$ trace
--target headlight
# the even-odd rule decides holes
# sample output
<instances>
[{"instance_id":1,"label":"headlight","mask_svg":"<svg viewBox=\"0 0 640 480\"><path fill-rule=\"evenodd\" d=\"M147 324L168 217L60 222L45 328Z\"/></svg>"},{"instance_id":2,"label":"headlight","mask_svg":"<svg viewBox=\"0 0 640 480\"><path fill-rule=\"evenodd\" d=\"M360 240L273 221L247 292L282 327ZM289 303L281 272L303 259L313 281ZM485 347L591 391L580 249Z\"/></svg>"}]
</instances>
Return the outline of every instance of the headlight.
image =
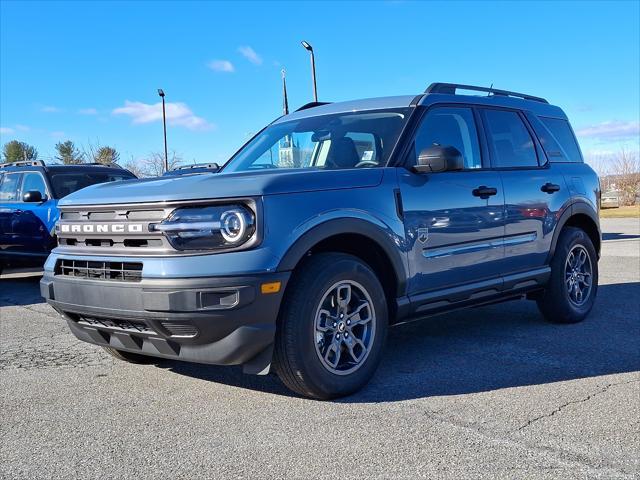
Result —
<instances>
[{"instance_id":1,"label":"headlight","mask_svg":"<svg viewBox=\"0 0 640 480\"><path fill-rule=\"evenodd\" d=\"M166 219L159 223L149 225L149 230L163 232L173 247L179 250L200 250L223 249L238 247L248 241L255 232L255 215L250 209L243 205L231 205L181 208L176 210Z\"/></svg>"}]
</instances>

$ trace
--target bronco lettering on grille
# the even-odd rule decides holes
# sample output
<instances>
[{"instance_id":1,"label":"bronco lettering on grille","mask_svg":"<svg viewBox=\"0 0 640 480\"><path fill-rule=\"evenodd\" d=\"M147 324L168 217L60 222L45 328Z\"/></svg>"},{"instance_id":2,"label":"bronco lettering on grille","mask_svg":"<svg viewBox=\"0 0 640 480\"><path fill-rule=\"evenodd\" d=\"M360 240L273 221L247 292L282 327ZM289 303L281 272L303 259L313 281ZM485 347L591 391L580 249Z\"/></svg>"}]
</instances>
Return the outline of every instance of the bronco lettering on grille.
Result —
<instances>
[{"instance_id":1,"label":"bronco lettering on grille","mask_svg":"<svg viewBox=\"0 0 640 480\"><path fill-rule=\"evenodd\" d=\"M86 223L84 224L61 224L60 229L61 233L89 233L87 234L96 233L143 233L143 224L94 224Z\"/></svg>"}]
</instances>

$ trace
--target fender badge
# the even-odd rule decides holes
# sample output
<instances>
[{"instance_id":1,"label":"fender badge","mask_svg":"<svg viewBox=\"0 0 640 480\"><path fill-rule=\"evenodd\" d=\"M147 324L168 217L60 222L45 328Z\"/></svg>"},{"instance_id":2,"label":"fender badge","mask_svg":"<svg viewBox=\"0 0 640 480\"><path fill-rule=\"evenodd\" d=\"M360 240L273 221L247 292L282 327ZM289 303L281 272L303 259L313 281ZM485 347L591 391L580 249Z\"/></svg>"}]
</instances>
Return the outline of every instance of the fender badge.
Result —
<instances>
[{"instance_id":1,"label":"fender badge","mask_svg":"<svg viewBox=\"0 0 640 480\"><path fill-rule=\"evenodd\" d=\"M419 241L423 244L426 243L429 237L429 232L427 227L421 227L417 229L417 237Z\"/></svg>"}]
</instances>

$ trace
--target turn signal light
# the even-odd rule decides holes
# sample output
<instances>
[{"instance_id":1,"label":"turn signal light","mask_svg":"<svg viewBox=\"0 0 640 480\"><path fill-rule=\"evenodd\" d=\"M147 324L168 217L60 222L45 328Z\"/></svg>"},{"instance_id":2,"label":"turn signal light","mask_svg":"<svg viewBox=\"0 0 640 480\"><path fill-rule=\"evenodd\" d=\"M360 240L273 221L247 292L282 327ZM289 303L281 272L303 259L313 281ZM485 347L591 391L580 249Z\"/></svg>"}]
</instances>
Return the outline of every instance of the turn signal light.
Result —
<instances>
[{"instance_id":1,"label":"turn signal light","mask_svg":"<svg viewBox=\"0 0 640 480\"><path fill-rule=\"evenodd\" d=\"M280 291L281 285L281 281L276 281L278 282L273 282L265 283L261 284L261 293L264 294L268 294L277 293Z\"/></svg>"}]
</instances>

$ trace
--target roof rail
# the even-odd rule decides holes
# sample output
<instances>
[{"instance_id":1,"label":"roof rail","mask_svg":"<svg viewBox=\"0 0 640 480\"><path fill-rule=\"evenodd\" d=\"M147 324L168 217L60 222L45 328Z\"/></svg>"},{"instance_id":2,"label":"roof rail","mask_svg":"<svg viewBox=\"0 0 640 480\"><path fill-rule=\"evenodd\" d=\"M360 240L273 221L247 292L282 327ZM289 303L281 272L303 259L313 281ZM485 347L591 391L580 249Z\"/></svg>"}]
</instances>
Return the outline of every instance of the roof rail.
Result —
<instances>
[{"instance_id":1,"label":"roof rail","mask_svg":"<svg viewBox=\"0 0 640 480\"><path fill-rule=\"evenodd\" d=\"M39 160L31 160L29 161L20 161L4 163L0 164L0 168L16 166L39 166L44 167L45 165L43 161Z\"/></svg>"},{"instance_id":2,"label":"roof rail","mask_svg":"<svg viewBox=\"0 0 640 480\"><path fill-rule=\"evenodd\" d=\"M97 162L90 162L86 163L81 163L76 165L81 166L88 166L86 165L93 166L99 166L115 168L124 169L120 165L114 162L115 163L108 163L108 164Z\"/></svg>"},{"instance_id":3,"label":"roof rail","mask_svg":"<svg viewBox=\"0 0 640 480\"><path fill-rule=\"evenodd\" d=\"M172 169L171 171L186 170L200 168L210 169L214 169L219 170L220 166L216 163L214 162L210 162L212 163L201 163L186 165L179 166Z\"/></svg>"},{"instance_id":4,"label":"roof rail","mask_svg":"<svg viewBox=\"0 0 640 480\"><path fill-rule=\"evenodd\" d=\"M305 104L297 109L296 112L319 106L330 104L332 102L310 102L306 104Z\"/></svg>"},{"instance_id":5,"label":"roof rail","mask_svg":"<svg viewBox=\"0 0 640 480\"><path fill-rule=\"evenodd\" d=\"M549 103L546 99L530 95L505 90L495 89L491 87L484 87L460 84L448 83L432 83L424 92L428 94L432 93L449 94L455 95L457 89L484 92L494 95L515 97L542 103Z\"/></svg>"}]
</instances>

